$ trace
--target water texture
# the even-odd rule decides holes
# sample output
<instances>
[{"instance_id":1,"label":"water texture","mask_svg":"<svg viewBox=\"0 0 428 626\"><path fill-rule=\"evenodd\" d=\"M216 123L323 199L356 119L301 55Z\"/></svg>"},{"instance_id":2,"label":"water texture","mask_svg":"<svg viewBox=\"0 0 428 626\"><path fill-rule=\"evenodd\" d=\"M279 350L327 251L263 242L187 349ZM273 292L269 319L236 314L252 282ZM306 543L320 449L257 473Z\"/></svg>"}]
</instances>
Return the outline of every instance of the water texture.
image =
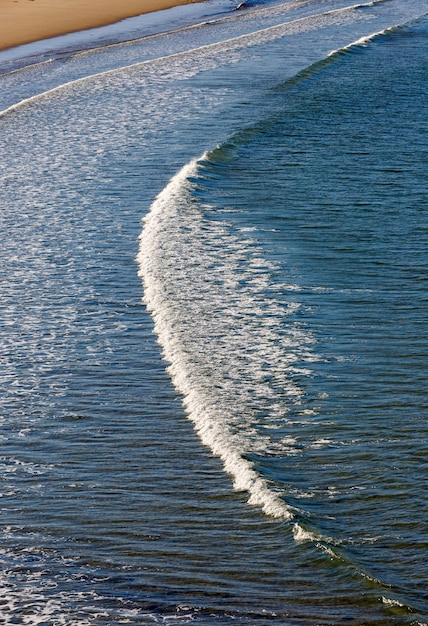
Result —
<instances>
[{"instance_id":1,"label":"water texture","mask_svg":"<svg viewBox=\"0 0 428 626\"><path fill-rule=\"evenodd\" d=\"M314 1L252 3L237 12L233 5L206 3L206 19L176 21L156 31L152 24L125 43L111 41L91 50L70 49L2 62L1 69L1 386L2 624L272 624L426 624L428 617L426 552L427 360L427 76L428 58L426 4L420 0Z\"/></svg>"}]
</instances>

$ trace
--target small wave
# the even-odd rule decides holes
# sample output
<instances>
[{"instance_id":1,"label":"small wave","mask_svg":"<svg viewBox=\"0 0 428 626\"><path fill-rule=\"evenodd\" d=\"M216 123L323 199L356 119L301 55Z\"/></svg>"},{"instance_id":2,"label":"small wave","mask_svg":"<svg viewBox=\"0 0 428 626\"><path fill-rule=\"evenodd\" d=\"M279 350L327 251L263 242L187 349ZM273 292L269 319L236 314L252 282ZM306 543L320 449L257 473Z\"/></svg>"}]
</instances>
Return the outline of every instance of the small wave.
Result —
<instances>
[{"instance_id":1,"label":"small wave","mask_svg":"<svg viewBox=\"0 0 428 626\"><path fill-rule=\"evenodd\" d=\"M223 219L209 219L203 214L213 208L201 205L195 198L199 168L209 157L205 154L201 161L195 160L183 167L156 199L144 221L138 257L139 272L144 284L144 300L155 321L155 330L169 366L168 371L175 386L184 398L184 407L203 443L222 459L225 471L233 477L234 489L249 493L248 503L261 507L266 514L287 520L293 517L292 509L266 479L257 472L248 457L255 453L277 450L287 453L287 436L282 443L270 439L275 423L286 424L289 407L301 403L302 391L293 381L293 371L303 372L296 364L309 356L311 339L293 323L294 308L273 298L266 299L266 289L272 291L271 276L272 266L260 256L254 241L238 237Z\"/></svg>"},{"instance_id":2,"label":"small wave","mask_svg":"<svg viewBox=\"0 0 428 626\"><path fill-rule=\"evenodd\" d=\"M318 547L322 547L324 551L338 558L338 556L333 551L332 546L338 546L343 543L340 541L324 535L317 531L306 530L298 521L293 526L293 535L295 542L299 544L309 542L315 543Z\"/></svg>"},{"instance_id":3,"label":"small wave","mask_svg":"<svg viewBox=\"0 0 428 626\"><path fill-rule=\"evenodd\" d=\"M230 63L238 60L234 55L241 53L251 47L265 44L289 35L294 35L333 25L338 25L354 19L355 7L364 5L355 5L334 9L297 18L240 35L180 52L144 60L80 77L60 84L52 88L23 99L0 111L0 118L27 106L34 104L44 98L48 98L61 91L85 84L96 79L103 79L112 75L118 75L122 72L145 67L153 67L157 77L162 65L165 69L160 73L182 79L208 69L212 69L223 63ZM190 69L187 63L188 59L193 59L194 63ZM194 25L190 28L200 27L202 25ZM386 0L374 0L374 2L382 2ZM367 3L368 7L373 3Z\"/></svg>"},{"instance_id":4,"label":"small wave","mask_svg":"<svg viewBox=\"0 0 428 626\"><path fill-rule=\"evenodd\" d=\"M273 89L275 91L282 91L300 83L305 80L317 74L326 67L339 58L350 53L363 49L378 39L389 36L406 28L411 23L417 22L421 16L409 15L404 21L398 24L390 26L361 37L345 46L335 49L329 52L326 57L318 60L303 69ZM358 4L328 12L325 15L345 13L350 14L360 9L369 8L378 4L389 1L390 0L374 0L367 3Z\"/></svg>"},{"instance_id":5,"label":"small wave","mask_svg":"<svg viewBox=\"0 0 428 626\"><path fill-rule=\"evenodd\" d=\"M395 599L384 597L386 596L382 596L382 601L385 605L393 607L404 607L405 605L399 601Z\"/></svg>"},{"instance_id":6,"label":"small wave","mask_svg":"<svg viewBox=\"0 0 428 626\"><path fill-rule=\"evenodd\" d=\"M399 31L407 25L407 21L406 24L398 24L372 33L368 35L362 37L341 48L334 50L330 52L327 58L333 57L348 53L366 47L370 44L381 38L389 35ZM409 20L413 21L414 17Z\"/></svg>"},{"instance_id":7,"label":"small wave","mask_svg":"<svg viewBox=\"0 0 428 626\"><path fill-rule=\"evenodd\" d=\"M308 531L302 528L301 524L296 523L293 527L293 532L294 540L298 543L312 542L316 542L320 539L315 533Z\"/></svg>"}]
</instances>

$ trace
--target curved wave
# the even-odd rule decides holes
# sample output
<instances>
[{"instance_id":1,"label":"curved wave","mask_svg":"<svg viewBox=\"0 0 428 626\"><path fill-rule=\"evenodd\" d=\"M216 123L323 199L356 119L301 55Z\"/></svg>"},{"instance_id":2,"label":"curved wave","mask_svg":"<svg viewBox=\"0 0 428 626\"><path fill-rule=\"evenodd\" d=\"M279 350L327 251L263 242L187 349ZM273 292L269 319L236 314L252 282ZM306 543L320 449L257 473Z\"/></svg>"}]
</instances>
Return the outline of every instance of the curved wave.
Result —
<instances>
[{"instance_id":1,"label":"curved wave","mask_svg":"<svg viewBox=\"0 0 428 626\"><path fill-rule=\"evenodd\" d=\"M145 302L155 321L155 330L169 366L168 371L176 388L184 397L185 408L201 439L223 462L225 471L233 477L235 490L249 492L249 503L261 506L264 512L275 517L289 519L293 517L292 509L270 483L257 472L248 457L261 448L265 451L278 447L284 448L285 442L275 442L268 435L260 436L260 425L264 418L271 425L283 422L290 404L300 403L302 392L289 375L301 360L309 356L311 338L302 332L293 320L294 306L273 298L268 301L265 296L267 290L276 291L271 279L272 265L262 257L254 240L237 236L230 225L217 215L214 219L206 218L212 207L201 205L197 198L198 187L203 181L203 170L210 166L210 154L205 154L201 159L191 161L174 177L153 204L144 224L138 257L139 272L145 287Z\"/></svg>"},{"instance_id":2,"label":"curved wave","mask_svg":"<svg viewBox=\"0 0 428 626\"><path fill-rule=\"evenodd\" d=\"M293 382L292 371L308 374L308 370L296 364L318 359L312 352L313 337L299 328L293 317L299 306L298 302L284 303L275 297L275 285L271 278L276 268L263 258L255 240L236 233L216 209L199 202L198 195L206 179L213 175L213 165L224 159L229 160L234 149L270 121L262 120L255 127L242 130L215 150L191 161L178 172L155 200L144 222L137 259L145 290L145 302L155 321L155 330L169 366L168 370L176 388L184 397L184 405L203 443L222 459L226 472L233 476L235 489L249 492L249 503L260 505L266 514L289 519L294 517L293 507L285 503L283 495L255 470L249 457L260 449L265 453L286 452L290 447L290 437L285 437L280 441L260 432L260 424L284 424L290 405L300 405L305 392ZM397 30L400 27L390 27L353 42L310 66L276 89L283 89L317 72L339 55ZM282 290L299 291L299 285L280 285ZM302 541L302 532L297 532L296 541Z\"/></svg>"},{"instance_id":3,"label":"curved wave","mask_svg":"<svg viewBox=\"0 0 428 626\"><path fill-rule=\"evenodd\" d=\"M254 136L266 122L262 120L257 127L242 130L219 148L185 165L152 204L140 239L139 272L145 286L145 302L155 321L155 330L169 366L168 371L177 390L183 395L186 411L201 439L223 462L225 471L232 476L235 489L247 492L249 503L259 506L267 514L280 519L294 519L293 534L296 543L313 545L329 558L382 592L382 603L406 614L414 612L409 604L390 596L398 591L369 573L347 551L348 542L325 535L308 521L305 512L287 503L287 493L282 492L259 472L252 459L258 454L292 453L292 444L284 433L289 408L304 407L305 388L294 383L293 372L315 358L313 338L295 324L294 313L300 302L284 303L275 291L275 266L267 261L250 230L237 232L219 208L202 203L204 186L210 178L218 176L224 162L232 160L235 147L246 143L246 136ZM398 27L392 27L360 39L333 53L334 57L395 32ZM333 60L328 57L314 65L290 81L302 80ZM277 439L266 432L267 423L274 427L282 425L282 438ZM299 285L280 286L282 290L299 291Z\"/></svg>"},{"instance_id":4,"label":"curved wave","mask_svg":"<svg viewBox=\"0 0 428 626\"><path fill-rule=\"evenodd\" d=\"M421 18L412 18L404 23L391 26L364 36L340 48L331 51L328 55L305 68L273 89L276 91L282 91L305 80L321 71L327 66L335 62L345 55L363 50L370 44L401 31L406 28L409 24L414 22Z\"/></svg>"},{"instance_id":5,"label":"curved wave","mask_svg":"<svg viewBox=\"0 0 428 626\"><path fill-rule=\"evenodd\" d=\"M313 338L299 327L294 318L299 302L281 302L272 277L276 267L265 259L255 240L242 231L237 234L219 210L200 201L205 180L216 173L217 162L230 156L230 149L222 147L189 162L175 175L153 203L144 223L137 260L144 287L144 301L153 318L155 329L172 382L182 397L186 412L203 444L222 460L225 472L232 477L234 490L247 493L248 504L260 507L265 514L274 518L293 522L290 530L296 544L312 544L325 558L346 569L349 574L379 590L385 605L409 614L414 610L400 599L390 600L390 596L399 597L399 591L367 571L352 555L352 540L339 539L321 532L311 515L287 502L287 495L259 471L252 459L259 454L268 456L294 454L292 437L286 434L289 410L305 413L305 390L294 382L294 373L309 374L301 365L317 360ZM299 292L299 285L278 285L278 291ZM275 437L276 427L282 436Z\"/></svg>"}]
</instances>

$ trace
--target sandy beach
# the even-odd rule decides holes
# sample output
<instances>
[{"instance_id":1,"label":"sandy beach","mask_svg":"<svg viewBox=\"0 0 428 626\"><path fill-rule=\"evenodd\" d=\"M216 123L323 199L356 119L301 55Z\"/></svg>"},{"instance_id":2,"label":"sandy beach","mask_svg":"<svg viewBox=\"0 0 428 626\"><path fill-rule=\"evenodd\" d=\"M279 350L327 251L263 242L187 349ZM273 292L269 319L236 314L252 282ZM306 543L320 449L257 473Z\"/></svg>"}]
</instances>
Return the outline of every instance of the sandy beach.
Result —
<instances>
[{"instance_id":1,"label":"sandy beach","mask_svg":"<svg viewBox=\"0 0 428 626\"><path fill-rule=\"evenodd\" d=\"M125 18L133 17L141 14L169 8L179 5L189 4L200 0L120 0L65 0L0 0L0 50L35 41L69 33L110 24Z\"/></svg>"}]
</instances>

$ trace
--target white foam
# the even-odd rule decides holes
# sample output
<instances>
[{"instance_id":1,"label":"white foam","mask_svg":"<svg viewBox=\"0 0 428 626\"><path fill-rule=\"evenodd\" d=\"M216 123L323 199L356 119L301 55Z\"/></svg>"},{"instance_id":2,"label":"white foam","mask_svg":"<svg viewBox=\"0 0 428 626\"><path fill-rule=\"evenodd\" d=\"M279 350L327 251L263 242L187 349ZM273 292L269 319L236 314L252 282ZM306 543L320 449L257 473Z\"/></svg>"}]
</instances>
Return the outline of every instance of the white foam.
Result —
<instances>
[{"instance_id":1,"label":"white foam","mask_svg":"<svg viewBox=\"0 0 428 626\"><path fill-rule=\"evenodd\" d=\"M147 67L154 68L156 75L163 79L166 73L173 78L182 80L203 71L217 67L222 64L229 64L237 61L245 55L248 48L268 43L286 36L314 30L328 26L341 24L355 20L353 7L344 7L302 17L240 35L217 42L204 45L191 49L110 69L71 80L58 85L50 89L23 99L0 111L0 118L29 105L36 104L40 99L48 98L61 91L76 87L99 78L104 80L109 76L118 75L126 71L140 69ZM195 61L189 66L191 60Z\"/></svg>"},{"instance_id":2,"label":"white foam","mask_svg":"<svg viewBox=\"0 0 428 626\"><path fill-rule=\"evenodd\" d=\"M397 600L396 599L388 598L384 596L382 596L382 602L386 605L392 607L400 607L404 608L405 606L404 604Z\"/></svg>"},{"instance_id":3,"label":"white foam","mask_svg":"<svg viewBox=\"0 0 428 626\"><path fill-rule=\"evenodd\" d=\"M254 240L241 239L226 221L203 217L207 208L197 203L192 194L198 172L198 160L194 160L184 167L158 196L144 222L138 257L139 271L145 290L144 300L154 319L155 327L173 383L182 396L185 408L200 438L223 462L225 471L232 476L235 490L249 493L248 502L261 507L266 514L283 518L292 518L292 512L281 496L255 469L248 456L265 452L287 454L292 440L280 431L278 440L274 439L276 424L286 425L288 408L301 403L302 391L293 381L292 372L303 371L295 364L310 354L311 338L301 330L292 319L297 308L265 297L266 289L272 289L271 276L273 266L263 258Z\"/></svg>"},{"instance_id":4,"label":"white foam","mask_svg":"<svg viewBox=\"0 0 428 626\"><path fill-rule=\"evenodd\" d=\"M329 536L323 535L322 533L308 530L303 527L299 522L293 523L293 536L296 543L300 544L310 542L316 544L317 547L321 549L326 553L337 558L340 556L335 552L334 547L340 546L342 545L342 541Z\"/></svg>"},{"instance_id":5,"label":"white foam","mask_svg":"<svg viewBox=\"0 0 428 626\"><path fill-rule=\"evenodd\" d=\"M295 523L293 526L293 536L296 543L314 542L318 541L318 537L313 533L302 528L301 524Z\"/></svg>"},{"instance_id":6,"label":"white foam","mask_svg":"<svg viewBox=\"0 0 428 626\"><path fill-rule=\"evenodd\" d=\"M378 37L394 31L398 26L392 26L372 33L368 35L362 37L339 49L334 50L330 52L328 56L333 56L339 53L345 52L357 47L365 47L372 42Z\"/></svg>"}]
</instances>

